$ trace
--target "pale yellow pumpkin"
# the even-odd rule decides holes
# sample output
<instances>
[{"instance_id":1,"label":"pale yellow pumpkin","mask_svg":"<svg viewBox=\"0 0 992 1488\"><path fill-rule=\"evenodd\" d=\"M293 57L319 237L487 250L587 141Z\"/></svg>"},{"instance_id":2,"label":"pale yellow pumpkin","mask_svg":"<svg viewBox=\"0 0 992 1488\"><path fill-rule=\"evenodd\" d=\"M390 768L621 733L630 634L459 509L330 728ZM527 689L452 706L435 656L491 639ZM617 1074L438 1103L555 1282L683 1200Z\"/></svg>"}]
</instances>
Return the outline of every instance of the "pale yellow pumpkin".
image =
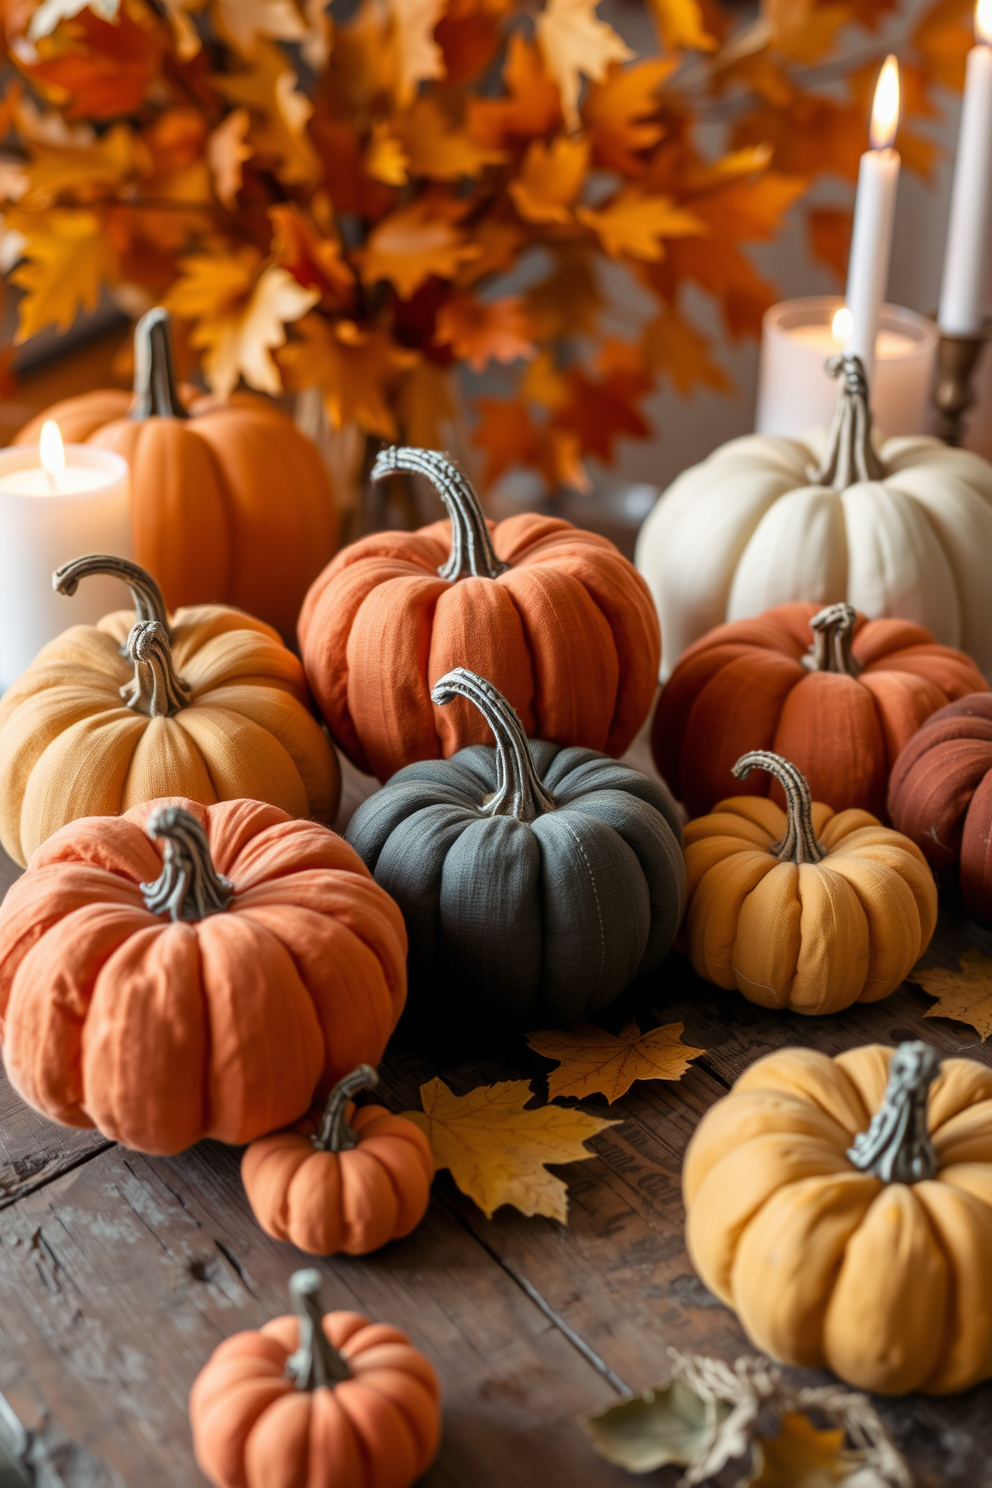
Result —
<instances>
[{"instance_id":1,"label":"pale yellow pumpkin","mask_svg":"<svg viewBox=\"0 0 992 1488\"><path fill-rule=\"evenodd\" d=\"M807 1367L827 1367L856 1387L892 1394L918 1390L937 1395L962 1390L992 1375L992 1068L958 1057L941 1062L925 1043L905 1043L896 1050L879 1046L856 1047L832 1059L812 1049L786 1048L750 1065L727 1096L707 1111L689 1144L683 1170L688 1252L708 1288L735 1311L755 1345L784 1362Z\"/></svg>"}]
</instances>

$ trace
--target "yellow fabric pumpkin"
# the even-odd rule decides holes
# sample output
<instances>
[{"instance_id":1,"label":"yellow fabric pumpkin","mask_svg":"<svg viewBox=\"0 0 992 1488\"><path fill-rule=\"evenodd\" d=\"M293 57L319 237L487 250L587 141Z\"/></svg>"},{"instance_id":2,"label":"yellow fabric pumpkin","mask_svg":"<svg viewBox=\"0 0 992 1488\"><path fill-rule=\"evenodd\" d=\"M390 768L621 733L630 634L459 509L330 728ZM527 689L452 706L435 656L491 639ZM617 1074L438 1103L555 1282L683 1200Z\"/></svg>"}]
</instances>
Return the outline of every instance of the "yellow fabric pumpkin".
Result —
<instances>
[{"instance_id":1,"label":"yellow fabric pumpkin","mask_svg":"<svg viewBox=\"0 0 992 1488\"><path fill-rule=\"evenodd\" d=\"M91 574L113 574L130 586L136 609L108 614L96 625L73 626L46 646L0 702L0 840L8 854L22 865L38 845L67 823L84 816L121 814L144 800L180 796L208 805L221 800L252 798L280 807L295 817L332 821L340 795L340 775L333 747L308 708L308 692L301 665L270 626L238 610L217 605L181 608L169 619L157 583L135 563L96 554L65 565L53 578L60 593L73 594L81 578Z\"/></svg>"},{"instance_id":2,"label":"yellow fabric pumpkin","mask_svg":"<svg viewBox=\"0 0 992 1488\"><path fill-rule=\"evenodd\" d=\"M992 1375L992 1070L972 1060L953 1058L939 1064L930 1046L914 1041L894 1049L867 1045L831 1058L810 1049L788 1048L756 1061L704 1117L689 1144L683 1171L688 1253L709 1289L735 1309L752 1342L780 1360L805 1367L827 1367L856 1387L893 1394L916 1390L937 1395L962 1390Z\"/></svg>"},{"instance_id":3,"label":"yellow fabric pumpkin","mask_svg":"<svg viewBox=\"0 0 992 1488\"><path fill-rule=\"evenodd\" d=\"M811 803L808 785L797 768L776 754L757 750L739 758L732 773L743 779L755 768L768 770L780 783L788 800L785 812L767 797L739 796L720 801L712 813L690 822L684 831L689 899L681 939L698 974L726 989L738 989L751 1001L772 1008L788 1007L805 1014L823 1014L886 997L900 984L927 946L936 925L937 889L922 853L909 839L886 827L865 810L834 811L822 803Z\"/></svg>"}]
</instances>

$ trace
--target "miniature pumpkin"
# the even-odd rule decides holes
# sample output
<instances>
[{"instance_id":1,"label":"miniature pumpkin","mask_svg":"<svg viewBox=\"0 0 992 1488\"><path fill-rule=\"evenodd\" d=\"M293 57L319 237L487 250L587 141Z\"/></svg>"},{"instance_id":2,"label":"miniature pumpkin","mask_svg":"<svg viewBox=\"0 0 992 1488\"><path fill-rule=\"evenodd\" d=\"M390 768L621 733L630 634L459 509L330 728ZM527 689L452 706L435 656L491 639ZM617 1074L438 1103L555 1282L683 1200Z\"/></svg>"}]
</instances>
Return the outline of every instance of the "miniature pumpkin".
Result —
<instances>
[{"instance_id":1,"label":"miniature pumpkin","mask_svg":"<svg viewBox=\"0 0 992 1488\"><path fill-rule=\"evenodd\" d=\"M658 966L671 946L685 903L685 876L677 811L663 785L594 751L527 740L521 721L499 690L472 672L458 667L437 681L431 697L441 707L460 696L477 709L495 738L495 747L469 746L448 761L411 764L359 806L347 830L348 839L403 911L411 944L411 965L419 974L425 995L450 1003L453 1013L533 1025L534 1018L574 1021L611 1003L637 974Z\"/></svg>"},{"instance_id":2,"label":"miniature pumpkin","mask_svg":"<svg viewBox=\"0 0 992 1488\"><path fill-rule=\"evenodd\" d=\"M399 469L421 473L434 482L451 519L410 532L375 533L346 547L311 587L298 623L301 652L314 695L336 742L358 768L385 780L407 763L450 755L487 737L486 727L471 708L458 703L444 715L431 704L431 687L465 658L503 693L531 733L553 742L623 754L648 714L655 692L660 646L656 615L644 581L608 540L556 518L525 514L489 525L469 482L437 452L396 448L380 452L370 475L377 480Z\"/></svg>"},{"instance_id":3,"label":"miniature pumpkin","mask_svg":"<svg viewBox=\"0 0 992 1488\"><path fill-rule=\"evenodd\" d=\"M259 1330L235 1334L218 1346L192 1386L189 1407L196 1461L215 1488L409 1488L426 1471L436 1453L441 1427L440 1389L433 1367L400 1330L348 1311L322 1314L319 1301L320 1274L310 1269L293 1274L289 1287L296 1314L271 1320Z\"/></svg>"},{"instance_id":4,"label":"miniature pumpkin","mask_svg":"<svg viewBox=\"0 0 992 1488\"><path fill-rule=\"evenodd\" d=\"M884 811L888 775L903 745L930 715L952 700L989 687L971 659L938 644L921 627L899 620L867 621L845 603L818 610L814 604L782 604L757 618L720 627L686 651L661 694L653 723L652 748L659 771L693 816L709 810L726 792L733 761L747 748L768 748L791 759L806 776L814 797L838 810L860 807L879 815ZM768 789L763 782L738 787L742 795Z\"/></svg>"},{"instance_id":5,"label":"miniature pumpkin","mask_svg":"<svg viewBox=\"0 0 992 1488\"><path fill-rule=\"evenodd\" d=\"M379 1076L370 1065L362 1065L335 1085L321 1116L309 1115L290 1129L254 1141L243 1155L241 1171L246 1193L259 1224L269 1235L313 1254L366 1254L412 1232L427 1211L434 1168L428 1140L415 1124L376 1105L354 1106L351 1099L360 1090L375 1087Z\"/></svg>"},{"instance_id":6,"label":"miniature pumpkin","mask_svg":"<svg viewBox=\"0 0 992 1488\"><path fill-rule=\"evenodd\" d=\"M897 437L873 446L866 382L860 360L847 355L834 359L831 369L842 378L838 410L831 432L814 431L801 440L754 434L729 441L697 466L680 474L648 515L637 541L636 562L654 594L664 639L663 676L669 676L683 652L714 627L751 617L790 600L814 600L820 606L845 600L872 619L899 618L929 631L941 643L966 650L985 672L992 669L992 592L987 577L992 565L992 463L928 437Z\"/></svg>"},{"instance_id":7,"label":"miniature pumpkin","mask_svg":"<svg viewBox=\"0 0 992 1488\"><path fill-rule=\"evenodd\" d=\"M683 1171L689 1256L706 1286L734 1310L756 1346L791 1365L828 1368L856 1387L894 1395L917 1389L934 1395L963 1390L992 1374L992 1069L957 1057L939 1063L931 1047L908 1041L895 1050L875 1045L848 1050L832 1059L809 1048L785 1048L753 1063L702 1119L689 1145Z\"/></svg>"},{"instance_id":8,"label":"miniature pumpkin","mask_svg":"<svg viewBox=\"0 0 992 1488\"><path fill-rule=\"evenodd\" d=\"M145 803L123 816L76 821L43 844L0 907L0 1035L7 1075L25 1100L56 1122L98 1129L117 1141L150 1153L176 1153L205 1136L241 1144L297 1119L358 1063L379 1061L404 1003L406 939L399 911L373 881L352 849L331 830L254 801Z\"/></svg>"},{"instance_id":9,"label":"miniature pumpkin","mask_svg":"<svg viewBox=\"0 0 992 1488\"><path fill-rule=\"evenodd\" d=\"M963 697L934 714L909 741L896 761L890 780L888 806L894 825L916 843L939 878L946 878L956 869L965 905L973 918L988 925L992 918L992 695L984 693Z\"/></svg>"},{"instance_id":10,"label":"miniature pumpkin","mask_svg":"<svg viewBox=\"0 0 992 1488\"><path fill-rule=\"evenodd\" d=\"M764 797L732 797L720 802L713 813L690 822L685 829L688 904L683 934L696 973L728 990L738 988L752 1003L817 1015L836 1012L855 1002L879 1001L899 985L928 945L936 925L937 891L923 855L913 843L860 809L835 813L823 803L812 803L807 782L793 764L772 753L757 751L744 755L734 766L734 775L744 776L754 769L769 771L781 784L787 800L786 811Z\"/></svg>"},{"instance_id":11,"label":"miniature pumpkin","mask_svg":"<svg viewBox=\"0 0 992 1488\"><path fill-rule=\"evenodd\" d=\"M338 518L329 476L315 446L272 402L240 393L227 404L205 397L185 406L176 385L168 311L158 307L148 312L135 327L135 391L100 390L65 399L32 419L16 436L15 443L38 443L42 421L55 418L66 441L112 449L128 459L131 471L133 550L139 562L155 574L171 607L217 601L245 608L291 637L306 589L337 548Z\"/></svg>"},{"instance_id":12,"label":"miniature pumpkin","mask_svg":"<svg viewBox=\"0 0 992 1488\"><path fill-rule=\"evenodd\" d=\"M234 609L211 605L181 609L169 619L160 590L149 574L128 560L95 554L64 565L53 577L59 592L70 595L87 574L111 574L131 588L136 611L111 613L94 626L73 626L47 645L0 701L0 840L9 855L22 865L40 843L71 820L92 815L115 815L147 799L180 794L207 804L223 799L254 798L274 804L294 816L333 820L340 794L340 771L331 744L308 708L308 693L301 665L270 626Z\"/></svg>"}]
</instances>

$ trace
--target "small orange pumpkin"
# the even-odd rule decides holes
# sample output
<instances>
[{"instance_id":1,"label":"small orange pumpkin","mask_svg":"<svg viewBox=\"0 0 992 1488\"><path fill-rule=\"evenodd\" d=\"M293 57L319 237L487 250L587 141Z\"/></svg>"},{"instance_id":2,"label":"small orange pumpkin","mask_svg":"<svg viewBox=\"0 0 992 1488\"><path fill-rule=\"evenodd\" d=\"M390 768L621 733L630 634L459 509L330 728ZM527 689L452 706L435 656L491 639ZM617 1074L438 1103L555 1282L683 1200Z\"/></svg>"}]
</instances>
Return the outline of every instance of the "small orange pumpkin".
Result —
<instances>
[{"instance_id":1,"label":"small orange pumpkin","mask_svg":"<svg viewBox=\"0 0 992 1488\"><path fill-rule=\"evenodd\" d=\"M196 1461L215 1488L410 1488L429 1466L437 1450L441 1423L440 1388L432 1366L400 1330L345 1310L322 1315L319 1300L320 1275L314 1269L295 1272L289 1285L296 1315L276 1318L257 1331L245 1331L227 1339L217 1348L193 1384L189 1405Z\"/></svg>"},{"instance_id":2,"label":"small orange pumpkin","mask_svg":"<svg viewBox=\"0 0 992 1488\"><path fill-rule=\"evenodd\" d=\"M378 1075L372 1066L362 1065L336 1084L320 1117L312 1113L291 1128L253 1141L244 1154L241 1171L246 1193L259 1224L269 1235L313 1254L366 1254L412 1232L427 1211L434 1168L429 1142L417 1126L377 1105L353 1106L353 1095L378 1084Z\"/></svg>"}]
</instances>

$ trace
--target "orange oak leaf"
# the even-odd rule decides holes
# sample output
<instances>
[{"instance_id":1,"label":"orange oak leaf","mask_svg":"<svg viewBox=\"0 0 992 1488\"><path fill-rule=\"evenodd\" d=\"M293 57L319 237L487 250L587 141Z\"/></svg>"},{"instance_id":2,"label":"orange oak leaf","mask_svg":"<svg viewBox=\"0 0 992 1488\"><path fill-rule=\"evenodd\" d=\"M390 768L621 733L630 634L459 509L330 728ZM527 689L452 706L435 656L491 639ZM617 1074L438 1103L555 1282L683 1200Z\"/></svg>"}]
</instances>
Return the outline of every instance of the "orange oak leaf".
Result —
<instances>
[{"instance_id":1,"label":"orange oak leaf","mask_svg":"<svg viewBox=\"0 0 992 1488\"><path fill-rule=\"evenodd\" d=\"M673 309L665 308L643 328L640 345L645 365L654 372L667 375L680 394L687 397L700 385L718 391L730 391L732 384L723 369L711 359L709 339L680 317Z\"/></svg>"},{"instance_id":2,"label":"orange oak leaf","mask_svg":"<svg viewBox=\"0 0 992 1488\"><path fill-rule=\"evenodd\" d=\"M854 213L848 208L816 207L808 211L806 221L811 255L815 261L829 268L840 285L846 280Z\"/></svg>"},{"instance_id":3,"label":"orange oak leaf","mask_svg":"<svg viewBox=\"0 0 992 1488\"><path fill-rule=\"evenodd\" d=\"M418 360L418 354L396 345L383 330L364 329L352 320L327 321L323 316L310 314L296 328L298 337L283 348L278 357L290 387L297 390L315 385L322 390L330 423L337 429L354 422L371 434L387 440L396 440L398 430L389 395L400 374L410 369Z\"/></svg>"},{"instance_id":4,"label":"orange oak leaf","mask_svg":"<svg viewBox=\"0 0 992 1488\"><path fill-rule=\"evenodd\" d=\"M434 37L434 32L446 5L446 0L389 0L389 8L395 30L396 53L398 58L397 101L402 105L407 103L415 96L419 83L444 77L444 61L441 49Z\"/></svg>"},{"instance_id":5,"label":"orange oak leaf","mask_svg":"<svg viewBox=\"0 0 992 1488\"><path fill-rule=\"evenodd\" d=\"M626 68L612 64L603 83L590 83L581 110L586 133L591 142L594 163L627 175L636 175L642 166L636 153L650 148L660 140L664 131L663 125L651 116L659 113L658 90L677 65L673 58L648 60Z\"/></svg>"},{"instance_id":6,"label":"orange oak leaf","mask_svg":"<svg viewBox=\"0 0 992 1488\"><path fill-rule=\"evenodd\" d=\"M567 1223L567 1184L547 1170L546 1164L568 1164L595 1156L583 1144L616 1122L587 1116L579 1110L551 1105L527 1110L532 1093L527 1081L508 1081L474 1089L458 1097L437 1077L420 1087L422 1110L404 1112L428 1137L436 1169L448 1169L457 1187L477 1204L487 1218L506 1203L528 1216L540 1214Z\"/></svg>"},{"instance_id":7,"label":"orange oak leaf","mask_svg":"<svg viewBox=\"0 0 992 1488\"><path fill-rule=\"evenodd\" d=\"M927 1009L925 1016L947 1018L969 1024L976 1029L983 1041L992 1036L992 958L972 947L960 954L958 971L941 967L917 968L911 973L911 980L916 983L930 996L939 999L935 1005Z\"/></svg>"},{"instance_id":8,"label":"orange oak leaf","mask_svg":"<svg viewBox=\"0 0 992 1488\"><path fill-rule=\"evenodd\" d=\"M532 334L524 300L519 296L507 296L491 301L485 301L467 293L452 297L438 312L434 339L437 344L450 346L455 356L480 373L490 361L509 363L535 356Z\"/></svg>"},{"instance_id":9,"label":"orange oak leaf","mask_svg":"<svg viewBox=\"0 0 992 1488\"><path fill-rule=\"evenodd\" d=\"M548 0L536 20L536 35L547 66L558 85L565 123L572 130L579 124L578 103L582 76L594 81L603 81L610 63L628 61L634 54L613 28L597 17L597 0Z\"/></svg>"},{"instance_id":10,"label":"orange oak leaf","mask_svg":"<svg viewBox=\"0 0 992 1488\"><path fill-rule=\"evenodd\" d=\"M575 214L583 224L596 232L604 249L611 257L618 258L627 255L650 262L660 260L664 255L663 239L703 235L707 232L707 227L694 212L680 206L671 197L646 195L640 188L634 186L624 189L602 209L578 208Z\"/></svg>"},{"instance_id":11,"label":"orange oak leaf","mask_svg":"<svg viewBox=\"0 0 992 1488\"><path fill-rule=\"evenodd\" d=\"M318 291L324 304L331 308L344 308L351 303L355 277L343 257L340 241L331 226L330 235L322 235L294 204L284 203L270 208L269 214L274 230L272 249L277 260L303 288Z\"/></svg>"},{"instance_id":12,"label":"orange oak leaf","mask_svg":"<svg viewBox=\"0 0 992 1488\"><path fill-rule=\"evenodd\" d=\"M558 1061L558 1065L548 1076L549 1100L564 1097L582 1098L601 1093L611 1105L626 1093L636 1080L678 1080L686 1073L691 1060L706 1052L681 1043L684 1023L668 1023L642 1034L634 1021L617 1036L593 1025L580 1025L566 1032L550 1030L529 1034L526 1039L531 1048L547 1059Z\"/></svg>"},{"instance_id":13,"label":"orange oak leaf","mask_svg":"<svg viewBox=\"0 0 992 1488\"><path fill-rule=\"evenodd\" d=\"M495 148L504 147L512 141L535 136L546 136L562 123L560 95L556 84L545 66L539 51L518 32L512 32L501 77L508 93L506 97L493 100L474 97L469 100L466 121L468 131L480 144Z\"/></svg>"},{"instance_id":14,"label":"orange oak leaf","mask_svg":"<svg viewBox=\"0 0 992 1488\"><path fill-rule=\"evenodd\" d=\"M245 70L216 77L216 86L230 102L245 106L251 111L252 121L249 138L255 153L273 161L280 179L287 184L311 185L320 174L320 164L305 128L314 109L311 101L298 87L298 77L282 51L271 42L260 41L255 44L250 66Z\"/></svg>"},{"instance_id":15,"label":"orange oak leaf","mask_svg":"<svg viewBox=\"0 0 992 1488\"><path fill-rule=\"evenodd\" d=\"M240 107L232 110L210 134L206 148L206 156L213 180L215 193L222 204L230 210L234 210L238 193L243 185L242 165L255 153L246 138L251 118L246 108Z\"/></svg>"},{"instance_id":16,"label":"orange oak leaf","mask_svg":"<svg viewBox=\"0 0 992 1488\"><path fill-rule=\"evenodd\" d=\"M406 153L409 170L414 175L438 181L455 181L463 177L476 178L488 165L497 164L505 158L503 151L479 143L467 132L452 124L437 101L428 95L417 101L407 118L396 127Z\"/></svg>"},{"instance_id":17,"label":"orange oak leaf","mask_svg":"<svg viewBox=\"0 0 992 1488\"><path fill-rule=\"evenodd\" d=\"M668 51L689 49L711 51L717 46L716 40L707 30L699 0L649 0L650 9L663 44Z\"/></svg>"},{"instance_id":18,"label":"orange oak leaf","mask_svg":"<svg viewBox=\"0 0 992 1488\"><path fill-rule=\"evenodd\" d=\"M8 277L25 292L19 307L15 343L20 344L51 324L64 331L69 329L80 310L95 310L103 285L114 281L116 270L115 253L99 215L89 211L49 209L36 218L15 211L5 215L5 230L19 233L24 238L23 261Z\"/></svg>"},{"instance_id":19,"label":"orange oak leaf","mask_svg":"<svg viewBox=\"0 0 992 1488\"><path fill-rule=\"evenodd\" d=\"M448 198L425 197L391 212L374 227L364 248L355 253L363 282L369 286L387 279L402 299L409 299L430 276L452 279L461 265L477 257L479 251L458 229L457 224L464 212L461 204Z\"/></svg>"},{"instance_id":20,"label":"orange oak leaf","mask_svg":"<svg viewBox=\"0 0 992 1488\"><path fill-rule=\"evenodd\" d=\"M537 469L552 492L563 485L581 491L589 490L590 483L579 456L579 438L569 430L533 421L526 405L515 399L478 398L474 404L479 417L471 441L487 452L487 460L484 483L488 487L508 470L516 467Z\"/></svg>"},{"instance_id":21,"label":"orange oak leaf","mask_svg":"<svg viewBox=\"0 0 992 1488\"><path fill-rule=\"evenodd\" d=\"M450 428L457 412L450 371L425 357L414 365L404 378L396 398L396 407L401 425L403 441L417 447L431 449L444 449L450 441ZM382 437L396 437L388 434Z\"/></svg>"},{"instance_id":22,"label":"orange oak leaf","mask_svg":"<svg viewBox=\"0 0 992 1488\"><path fill-rule=\"evenodd\" d=\"M589 146L585 139L574 139L560 135L547 144L536 139L529 145L518 178L510 183L508 191L520 216L531 222L544 223L566 223L572 219L571 206L577 199L582 189L588 164Z\"/></svg>"}]
</instances>

